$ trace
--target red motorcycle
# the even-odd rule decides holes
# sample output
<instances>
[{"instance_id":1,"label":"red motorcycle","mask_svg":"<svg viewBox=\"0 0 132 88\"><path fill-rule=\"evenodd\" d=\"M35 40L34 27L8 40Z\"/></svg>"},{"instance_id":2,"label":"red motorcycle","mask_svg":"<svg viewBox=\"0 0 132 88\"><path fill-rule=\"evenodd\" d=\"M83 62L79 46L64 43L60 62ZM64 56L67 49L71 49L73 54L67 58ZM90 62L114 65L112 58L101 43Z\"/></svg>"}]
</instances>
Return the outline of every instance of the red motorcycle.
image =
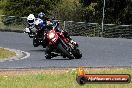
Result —
<instances>
[{"instance_id":1,"label":"red motorcycle","mask_svg":"<svg viewBox=\"0 0 132 88\"><path fill-rule=\"evenodd\" d=\"M66 57L70 59L79 59L83 56L82 55L79 49L78 50L78 45L74 44L71 43L69 39L64 36L63 31L59 32L56 32L56 28L57 27L53 26L51 28L47 33L47 38L49 45L53 46L54 50L56 50L58 54L59 53L62 55L60 56Z\"/></svg>"}]
</instances>

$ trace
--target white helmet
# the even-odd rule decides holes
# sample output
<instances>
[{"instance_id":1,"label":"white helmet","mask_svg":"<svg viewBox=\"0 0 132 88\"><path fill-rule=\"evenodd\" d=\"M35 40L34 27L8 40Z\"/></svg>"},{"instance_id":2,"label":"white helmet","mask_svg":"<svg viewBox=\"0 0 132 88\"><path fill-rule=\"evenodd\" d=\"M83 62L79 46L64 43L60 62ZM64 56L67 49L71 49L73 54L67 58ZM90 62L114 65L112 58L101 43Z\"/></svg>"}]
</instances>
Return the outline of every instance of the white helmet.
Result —
<instances>
[{"instance_id":1,"label":"white helmet","mask_svg":"<svg viewBox=\"0 0 132 88\"><path fill-rule=\"evenodd\" d=\"M35 16L32 14L30 14L27 18L27 20L30 25L34 24L35 20Z\"/></svg>"}]
</instances>

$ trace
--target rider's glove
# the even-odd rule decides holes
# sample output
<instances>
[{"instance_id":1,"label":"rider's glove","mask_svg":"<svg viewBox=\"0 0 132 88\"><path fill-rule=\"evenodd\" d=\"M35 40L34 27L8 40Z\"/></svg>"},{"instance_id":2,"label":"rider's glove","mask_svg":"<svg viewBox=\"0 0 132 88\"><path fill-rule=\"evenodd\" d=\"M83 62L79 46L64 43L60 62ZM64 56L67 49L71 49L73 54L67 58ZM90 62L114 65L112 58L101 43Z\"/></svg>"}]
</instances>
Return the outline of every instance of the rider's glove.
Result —
<instances>
[{"instance_id":1,"label":"rider's glove","mask_svg":"<svg viewBox=\"0 0 132 88\"><path fill-rule=\"evenodd\" d=\"M49 26L54 24L50 21L48 21L46 22L48 26Z\"/></svg>"},{"instance_id":2,"label":"rider's glove","mask_svg":"<svg viewBox=\"0 0 132 88\"><path fill-rule=\"evenodd\" d=\"M29 28L25 28L25 33L30 33L30 32Z\"/></svg>"}]
</instances>

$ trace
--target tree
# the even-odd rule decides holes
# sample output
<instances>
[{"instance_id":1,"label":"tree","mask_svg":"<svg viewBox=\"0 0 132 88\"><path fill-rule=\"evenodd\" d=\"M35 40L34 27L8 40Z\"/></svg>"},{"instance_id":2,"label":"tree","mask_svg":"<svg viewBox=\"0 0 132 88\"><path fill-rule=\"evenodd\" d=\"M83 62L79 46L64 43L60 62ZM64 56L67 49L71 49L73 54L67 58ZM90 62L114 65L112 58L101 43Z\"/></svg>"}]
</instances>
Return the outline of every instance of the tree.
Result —
<instances>
[{"instance_id":1,"label":"tree","mask_svg":"<svg viewBox=\"0 0 132 88\"><path fill-rule=\"evenodd\" d=\"M85 6L90 5L92 0L82 0L83 5Z\"/></svg>"},{"instance_id":2,"label":"tree","mask_svg":"<svg viewBox=\"0 0 132 88\"><path fill-rule=\"evenodd\" d=\"M50 14L49 12L51 12L49 11L53 9L53 7L61 0L7 0L6 4L4 8L4 14L9 15L22 16L26 16L31 13L37 14L38 13L42 11L43 12L47 14Z\"/></svg>"},{"instance_id":3,"label":"tree","mask_svg":"<svg viewBox=\"0 0 132 88\"><path fill-rule=\"evenodd\" d=\"M61 2L56 6L52 12L52 15L57 16L55 17L59 17L57 18L61 20L66 20L81 21L82 20L83 12L83 10L79 2L79 0L61 0Z\"/></svg>"},{"instance_id":4,"label":"tree","mask_svg":"<svg viewBox=\"0 0 132 88\"><path fill-rule=\"evenodd\" d=\"M79 21L96 22L101 23L102 19L102 12L103 4L103 0L7 0L6 4L4 4L4 10L1 11L5 13L5 15L26 16L31 13L37 14L38 13L41 11L45 12L46 14L47 15L51 15L49 14L56 16L60 18L60 20L70 20ZM132 24L132 0L106 0L105 14L105 18L104 23L108 23L125 24ZM84 3L85 2L87 3ZM84 5L85 4L87 5Z\"/></svg>"},{"instance_id":5,"label":"tree","mask_svg":"<svg viewBox=\"0 0 132 88\"><path fill-rule=\"evenodd\" d=\"M108 23L123 24L131 24L132 22L131 18L132 20L132 15L130 11L130 10L132 7L132 1L130 0L106 0L105 13L105 18L104 22L105 21L104 23ZM95 11L97 22L101 22L102 16L103 1L104 0L97 0L97 5Z\"/></svg>"}]
</instances>

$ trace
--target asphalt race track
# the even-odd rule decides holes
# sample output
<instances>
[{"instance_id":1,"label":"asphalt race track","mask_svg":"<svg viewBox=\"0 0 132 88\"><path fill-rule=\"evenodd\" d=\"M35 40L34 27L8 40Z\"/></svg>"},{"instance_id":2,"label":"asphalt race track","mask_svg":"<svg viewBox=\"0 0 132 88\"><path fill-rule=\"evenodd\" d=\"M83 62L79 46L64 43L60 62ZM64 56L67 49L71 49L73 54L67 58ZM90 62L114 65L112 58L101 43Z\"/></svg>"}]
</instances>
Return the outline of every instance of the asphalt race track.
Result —
<instances>
[{"instance_id":1,"label":"asphalt race track","mask_svg":"<svg viewBox=\"0 0 132 88\"><path fill-rule=\"evenodd\" d=\"M83 57L80 59L75 59L71 60L65 59L59 56L54 58L50 60L45 59L44 54L44 50L41 46L36 48L32 46L32 39L31 39L27 36L28 35L23 33L5 32L0 32L0 47L3 47L15 49L25 51L30 53L30 57L26 58L26 59L10 61L0 62L0 68L36 68L59 67L77 67L81 65L81 66L88 67L102 67L107 66L105 67L118 66L131 66L132 64L132 41L131 39L127 39L115 38L114 39L110 38L106 38L90 37L74 36L73 38L80 46L80 48L83 54Z\"/></svg>"}]
</instances>

